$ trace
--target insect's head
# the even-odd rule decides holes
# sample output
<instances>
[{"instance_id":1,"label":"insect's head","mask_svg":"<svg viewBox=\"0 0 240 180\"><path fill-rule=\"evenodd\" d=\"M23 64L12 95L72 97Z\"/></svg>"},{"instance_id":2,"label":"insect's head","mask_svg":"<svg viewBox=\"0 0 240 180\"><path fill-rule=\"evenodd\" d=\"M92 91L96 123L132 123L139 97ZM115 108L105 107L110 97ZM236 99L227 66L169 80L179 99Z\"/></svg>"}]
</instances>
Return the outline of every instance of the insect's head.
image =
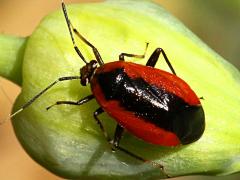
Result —
<instances>
[{"instance_id":1,"label":"insect's head","mask_svg":"<svg viewBox=\"0 0 240 180\"><path fill-rule=\"evenodd\" d=\"M81 85L85 86L89 83L92 76L93 76L94 72L97 67L97 63L98 64L96 60L92 60L80 69L80 73Z\"/></svg>"}]
</instances>

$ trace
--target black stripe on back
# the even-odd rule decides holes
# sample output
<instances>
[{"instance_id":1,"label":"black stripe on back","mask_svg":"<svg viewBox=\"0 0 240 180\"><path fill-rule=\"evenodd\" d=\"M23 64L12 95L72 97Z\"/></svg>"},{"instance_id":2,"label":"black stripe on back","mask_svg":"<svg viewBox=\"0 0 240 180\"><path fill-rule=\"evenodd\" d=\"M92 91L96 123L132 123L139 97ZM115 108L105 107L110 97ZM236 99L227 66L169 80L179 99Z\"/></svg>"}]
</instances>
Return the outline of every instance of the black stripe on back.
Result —
<instances>
[{"instance_id":1,"label":"black stripe on back","mask_svg":"<svg viewBox=\"0 0 240 180\"><path fill-rule=\"evenodd\" d=\"M100 86L105 96L105 100L114 100L118 101L121 106L128 111L133 112L136 116L144 119L145 121L153 123L155 125L168 131L174 132L181 139L187 139L183 141L189 141L189 134L189 128L191 131L192 127L197 125L193 123L192 124L188 122L193 120L188 118L188 114L190 111L190 118L196 118L195 116L199 115L204 111L197 112L199 111L198 107L193 106L189 106L184 100L173 94L166 91L165 89L154 86L143 80L141 77L133 79L128 76L124 71L124 69L116 69L113 71L105 73L97 74L97 79ZM196 132L198 137L199 133Z\"/></svg>"}]
</instances>

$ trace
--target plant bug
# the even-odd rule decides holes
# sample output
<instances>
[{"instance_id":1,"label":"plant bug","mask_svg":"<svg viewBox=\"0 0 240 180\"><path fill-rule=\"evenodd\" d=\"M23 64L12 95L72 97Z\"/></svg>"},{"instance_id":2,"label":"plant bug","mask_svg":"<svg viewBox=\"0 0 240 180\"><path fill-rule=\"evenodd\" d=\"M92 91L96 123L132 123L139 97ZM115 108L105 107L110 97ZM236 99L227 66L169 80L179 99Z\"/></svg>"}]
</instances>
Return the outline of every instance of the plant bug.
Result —
<instances>
[{"instance_id":1,"label":"plant bug","mask_svg":"<svg viewBox=\"0 0 240 180\"><path fill-rule=\"evenodd\" d=\"M205 120L204 111L201 105L200 99L185 81L178 77L166 54L162 48L158 48L152 53L145 66L130 62L125 62L125 57L129 57L144 58L148 45L146 44L145 52L141 55L122 53L119 56L119 61L108 63L104 63L99 52L96 47L92 44L74 28L68 16L64 2L62 0L62 8L73 45L76 52L85 64L80 70L80 76L73 76L61 77L52 83L35 96L11 116L13 116L20 112L31 104L50 88L59 82L73 80L80 80L82 87L90 84L92 93L84 98L77 101L58 101L54 104L48 107L47 110L56 105L68 104L69 105L81 105L95 98L100 106L93 114L94 118L108 142L112 145L113 149L120 150L144 162L149 161L131 152L120 146L120 141L125 129L132 134L148 143L165 146L176 146L182 144L189 144L199 139L204 132L205 124ZM101 121L98 116L104 112L116 120L117 124L113 140L109 137ZM81 39L87 45L91 47L96 59L88 62L84 57L75 42L74 35ZM159 69L154 68L161 54L166 62L172 73L167 72ZM163 165L151 163L158 166L163 170Z\"/></svg>"}]
</instances>

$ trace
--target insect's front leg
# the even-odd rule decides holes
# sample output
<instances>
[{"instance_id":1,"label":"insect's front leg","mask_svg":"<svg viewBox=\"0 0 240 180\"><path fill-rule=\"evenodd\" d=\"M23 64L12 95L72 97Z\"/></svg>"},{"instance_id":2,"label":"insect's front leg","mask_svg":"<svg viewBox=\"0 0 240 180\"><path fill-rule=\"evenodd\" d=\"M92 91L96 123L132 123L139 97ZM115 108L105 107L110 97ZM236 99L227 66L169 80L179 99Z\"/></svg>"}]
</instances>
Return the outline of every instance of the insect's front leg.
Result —
<instances>
[{"instance_id":1,"label":"insect's front leg","mask_svg":"<svg viewBox=\"0 0 240 180\"><path fill-rule=\"evenodd\" d=\"M121 61L125 61L125 57L124 59L125 56L128 57L143 58L144 58L148 47L149 43L146 43L146 45L145 49L144 54L140 55L125 53L121 53L119 56L119 60Z\"/></svg>"},{"instance_id":2,"label":"insect's front leg","mask_svg":"<svg viewBox=\"0 0 240 180\"><path fill-rule=\"evenodd\" d=\"M84 98L79 100L75 102L76 101L58 101L52 105L47 107L46 109L48 110L54 106L57 105L67 104L70 105L81 105L93 99L94 97L94 95L90 95L85 97Z\"/></svg>"}]
</instances>

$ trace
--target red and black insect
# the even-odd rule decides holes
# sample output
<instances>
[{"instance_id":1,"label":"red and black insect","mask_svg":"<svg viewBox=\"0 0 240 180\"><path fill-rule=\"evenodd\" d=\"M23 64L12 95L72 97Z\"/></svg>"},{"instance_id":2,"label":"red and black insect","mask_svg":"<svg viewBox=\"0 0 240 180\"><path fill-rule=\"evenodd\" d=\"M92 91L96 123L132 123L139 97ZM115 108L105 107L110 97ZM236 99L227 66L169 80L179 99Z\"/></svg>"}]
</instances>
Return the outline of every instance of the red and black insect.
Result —
<instances>
[{"instance_id":1,"label":"red and black insect","mask_svg":"<svg viewBox=\"0 0 240 180\"><path fill-rule=\"evenodd\" d=\"M189 144L199 139L204 132L205 124L205 119L204 112L199 99L195 93L186 82L177 76L163 49L157 48L150 57L145 66L129 62L125 62L124 57L130 57L145 58L145 53L142 55L136 55L125 53L119 54L119 61L104 64L104 63L97 49L88 41L74 28L69 19L67 13L64 3L62 1L62 7L74 47L77 53L86 65L80 69L80 76L61 77L38 94L23 106L21 110L27 107L41 95L58 82L61 81L80 79L81 85L85 86L90 83L92 94L76 102L70 101L58 101L46 109L49 109L55 105L67 104L72 105L81 105L95 98L100 106L94 113L94 118L105 136L115 149L119 149L141 160L146 160L130 152L119 146L121 138L125 129L132 134L145 141L154 144L166 146L176 146L182 144ZM117 124L113 141L109 137L97 115L105 112L116 120ZM75 43L73 32L87 45L91 47L97 60L92 60L88 63ZM172 73L167 72L159 69L154 68L161 53L162 54Z\"/></svg>"}]
</instances>

